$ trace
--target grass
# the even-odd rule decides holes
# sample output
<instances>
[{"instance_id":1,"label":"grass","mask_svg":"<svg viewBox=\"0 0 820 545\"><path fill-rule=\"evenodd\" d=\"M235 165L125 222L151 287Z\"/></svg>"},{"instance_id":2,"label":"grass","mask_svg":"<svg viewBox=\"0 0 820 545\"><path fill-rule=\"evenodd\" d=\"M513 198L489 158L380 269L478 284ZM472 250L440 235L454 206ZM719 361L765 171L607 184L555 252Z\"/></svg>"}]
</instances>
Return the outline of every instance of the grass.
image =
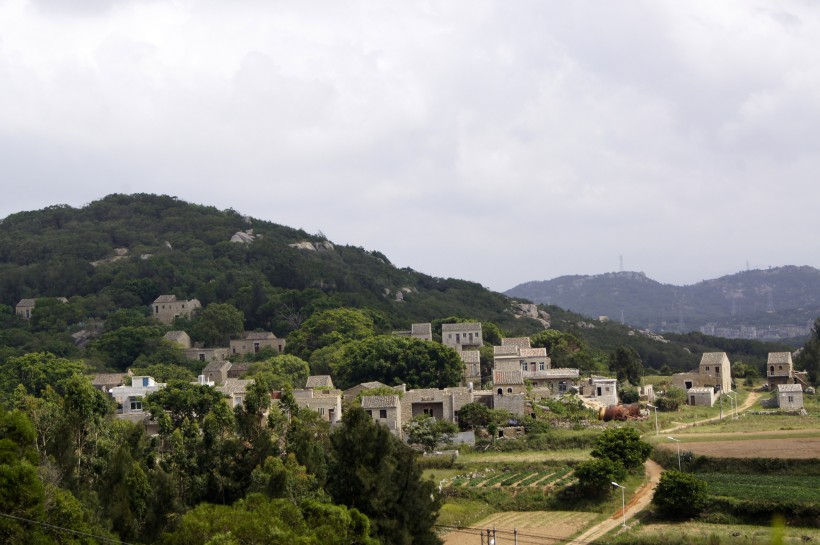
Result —
<instances>
[{"instance_id":1,"label":"grass","mask_svg":"<svg viewBox=\"0 0 820 545\"><path fill-rule=\"evenodd\" d=\"M768 525L752 526L754 525L714 524L695 522L671 524L654 523L641 525L610 541L616 544L620 542L634 544L651 544L661 543L675 545L704 543L710 545L732 544L745 545L767 545L771 543L779 543L786 545L813 543L820 541L820 529L816 528L793 527L777 525L776 529ZM804 540L804 536L811 540Z\"/></svg>"},{"instance_id":2,"label":"grass","mask_svg":"<svg viewBox=\"0 0 820 545\"><path fill-rule=\"evenodd\" d=\"M804 503L817 503L820 499L817 492L820 487L820 476L762 475L735 474L721 473L710 473L697 475L707 483L707 490L710 495L733 497L744 499L763 499L775 501L792 501Z\"/></svg>"},{"instance_id":3,"label":"grass","mask_svg":"<svg viewBox=\"0 0 820 545\"><path fill-rule=\"evenodd\" d=\"M437 521L437 525L464 527L472 525L495 512L493 507L484 502L480 501L461 498L456 498L448 501L441 507Z\"/></svg>"},{"instance_id":4,"label":"grass","mask_svg":"<svg viewBox=\"0 0 820 545\"><path fill-rule=\"evenodd\" d=\"M519 463L563 462L561 461L576 462L588 460L590 449L565 449L567 450L547 451L521 451L499 452L471 452L460 455L458 461L459 465L486 464Z\"/></svg>"}]
</instances>

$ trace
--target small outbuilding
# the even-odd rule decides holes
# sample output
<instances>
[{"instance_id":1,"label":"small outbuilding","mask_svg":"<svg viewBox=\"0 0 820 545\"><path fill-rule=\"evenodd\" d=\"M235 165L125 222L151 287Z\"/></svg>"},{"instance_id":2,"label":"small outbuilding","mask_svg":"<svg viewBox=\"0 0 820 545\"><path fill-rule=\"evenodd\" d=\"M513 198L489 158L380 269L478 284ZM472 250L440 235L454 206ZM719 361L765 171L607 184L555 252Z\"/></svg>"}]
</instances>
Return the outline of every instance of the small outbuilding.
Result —
<instances>
[{"instance_id":1,"label":"small outbuilding","mask_svg":"<svg viewBox=\"0 0 820 545\"><path fill-rule=\"evenodd\" d=\"M803 394L802 385L798 384L777 384L777 404L780 409L785 410L797 410L803 408Z\"/></svg>"},{"instance_id":2,"label":"small outbuilding","mask_svg":"<svg viewBox=\"0 0 820 545\"><path fill-rule=\"evenodd\" d=\"M689 405L696 406L702 406L713 407L715 400L715 392L713 387L692 387L687 392L687 401Z\"/></svg>"}]
</instances>

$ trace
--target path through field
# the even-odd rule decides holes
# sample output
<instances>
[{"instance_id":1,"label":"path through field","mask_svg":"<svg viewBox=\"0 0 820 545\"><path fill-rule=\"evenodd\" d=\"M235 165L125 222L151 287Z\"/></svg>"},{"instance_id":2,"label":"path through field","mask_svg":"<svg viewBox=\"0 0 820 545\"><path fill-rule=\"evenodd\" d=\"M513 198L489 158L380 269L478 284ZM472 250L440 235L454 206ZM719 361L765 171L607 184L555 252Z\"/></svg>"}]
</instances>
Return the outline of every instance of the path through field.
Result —
<instances>
[{"instance_id":1,"label":"path through field","mask_svg":"<svg viewBox=\"0 0 820 545\"><path fill-rule=\"evenodd\" d=\"M495 529L496 545L514 544L514 530L518 531L518 543L562 544L572 535L576 533L596 518L597 513L577 512L561 512L553 511L547 512L529 511L527 512L503 512L494 514L472 527L456 530L444 536L444 545L476 545L482 542L481 534L486 535L486 529Z\"/></svg>"}]
</instances>

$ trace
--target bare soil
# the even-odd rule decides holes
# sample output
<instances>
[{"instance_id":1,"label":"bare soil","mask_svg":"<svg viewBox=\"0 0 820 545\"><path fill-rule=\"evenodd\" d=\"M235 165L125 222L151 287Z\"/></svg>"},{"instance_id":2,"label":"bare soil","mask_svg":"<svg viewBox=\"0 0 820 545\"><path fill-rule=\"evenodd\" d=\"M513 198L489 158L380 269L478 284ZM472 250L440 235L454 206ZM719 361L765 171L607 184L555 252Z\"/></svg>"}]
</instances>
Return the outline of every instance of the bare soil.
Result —
<instances>
[{"instance_id":1,"label":"bare soil","mask_svg":"<svg viewBox=\"0 0 820 545\"><path fill-rule=\"evenodd\" d=\"M452 532L443 537L445 545L475 545L481 542L480 531L486 533L487 528L496 529L496 544L513 544L513 534L514 528L518 530L519 543L532 543L555 544L563 543L571 536L590 523L598 515L594 513L574 512L505 512L492 515L475 526Z\"/></svg>"}]
</instances>

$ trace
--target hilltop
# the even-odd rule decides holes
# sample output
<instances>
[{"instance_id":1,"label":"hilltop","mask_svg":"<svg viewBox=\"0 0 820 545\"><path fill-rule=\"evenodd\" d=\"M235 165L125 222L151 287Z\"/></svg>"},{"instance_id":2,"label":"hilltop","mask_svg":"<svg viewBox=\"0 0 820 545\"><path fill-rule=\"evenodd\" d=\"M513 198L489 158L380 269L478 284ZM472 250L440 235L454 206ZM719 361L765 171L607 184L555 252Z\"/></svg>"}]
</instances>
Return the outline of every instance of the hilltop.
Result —
<instances>
[{"instance_id":1,"label":"hilltop","mask_svg":"<svg viewBox=\"0 0 820 545\"><path fill-rule=\"evenodd\" d=\"M820 270L806 266L785 266L763 270L751 270L700 282L689 286L678 286L660 283L639 272L623 272L584 276L563 276L551 280L526 282L504 292L509 296L526 298L538 303L555 305L589 316L605 316L641 328L682 333L701 330L716 335L769 339L808 336L810 324L820 313Z\"/></svg>"}]
</instances>

